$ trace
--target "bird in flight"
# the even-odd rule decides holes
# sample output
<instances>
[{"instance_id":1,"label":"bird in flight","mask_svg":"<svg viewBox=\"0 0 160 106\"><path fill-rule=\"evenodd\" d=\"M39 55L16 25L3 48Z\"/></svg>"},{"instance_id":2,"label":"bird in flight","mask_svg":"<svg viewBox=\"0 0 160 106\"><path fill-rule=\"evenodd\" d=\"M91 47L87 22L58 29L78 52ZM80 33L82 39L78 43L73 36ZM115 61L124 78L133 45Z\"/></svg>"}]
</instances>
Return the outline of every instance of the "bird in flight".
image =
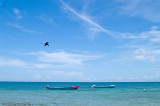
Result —
<instances>
[{"instance_id":1,"label":"bird in flight","mask_svg":"<svg viewBox=\"0 0 160 106\"><path fill-rule=\"evenodd\" d=\"M49 42L45 42L47 43L44 43L44 46L49 46Z\"/></svg>"}]
</instances>

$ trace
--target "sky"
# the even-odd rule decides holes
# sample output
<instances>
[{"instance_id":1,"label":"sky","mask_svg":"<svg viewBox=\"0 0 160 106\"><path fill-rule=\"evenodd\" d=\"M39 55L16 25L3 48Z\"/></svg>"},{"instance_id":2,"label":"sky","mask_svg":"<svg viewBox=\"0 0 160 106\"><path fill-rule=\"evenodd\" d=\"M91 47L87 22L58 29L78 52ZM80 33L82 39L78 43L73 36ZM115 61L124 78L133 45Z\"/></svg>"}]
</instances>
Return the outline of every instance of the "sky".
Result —
<instances>
[{"instance_id":1,"label":"sky","mask_svg":"<svg viewBox=\"0 0 160 106\"><path fill-rule=\"evenodd\" d=\"M160 10L160 0L0 0L0 81L29 81L38 82L36 81L45 82L141 82L160 81ZM50 42L49 47L44 45L45 42Z\"/></svg>"}]
</instances>

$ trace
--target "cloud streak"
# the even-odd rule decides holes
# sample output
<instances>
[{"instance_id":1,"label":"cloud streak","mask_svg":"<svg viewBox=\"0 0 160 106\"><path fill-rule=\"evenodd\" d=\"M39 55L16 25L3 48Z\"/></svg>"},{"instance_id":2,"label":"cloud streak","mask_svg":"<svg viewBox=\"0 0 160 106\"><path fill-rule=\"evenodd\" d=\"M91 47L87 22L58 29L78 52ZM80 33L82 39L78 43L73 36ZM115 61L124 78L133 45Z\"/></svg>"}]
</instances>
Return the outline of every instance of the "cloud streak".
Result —
<instances>
[{"instance_id":1,"label":"cloud streak","mask_svg":"<svg viewBox=\"0 0 160 106\"><path fill-rule=\"evenodd\" d=\"M156 35L159 35L160 34L159 27L156 26L156 28L152 27L153 28L149 31L138 33L122 33L114 31L108 30L104 28L98 24L94 22L94 21L90 19L86 16L79 13L75 10L72 8L66 3L62 0L58 0L63 4L64 8L65 8L81 19L86 22L93 26L95 28L91 28L89 29L95 32L102 32L106 33L106 34L111 36L115 38L130 39L148 39L153 42L159 42L160 40L160 38ZM139 0L135 1L136 0L131 0L125 3L128 4L126 7L122 7L127 10L128 8L128 11L135 10L135 7L139 6L137 5L141 3ZM119 3L120 1L123 2L127 0L122 0L122 1L120 0ZM144 4L144 9L146 6L146 4ZM133 6L128 6L128 5L132 5ZM93 38L92 35L91 38ZM143 1L142 4L144 3ZM158 3L160 3L159 1Z\"/></svg>"},{"instance_id":2,"label":"cloud streak","mask_svg":"<svg viewBox=\"0 0 160 106\"><path fill-rule=\"evenodd\" d=\"M58 0L61 2L65 9L72 13L78 17L82 20L93 26L93 27L89 29L93 32L105 32L106 34L111 36L115 38L125 39L132 40L132 44L129 44L128 47L130 49L133 47L130 46L134 46L139 45L136 47L134 47L134 49L136 48L136 50L128 50L133 52L129 55L133 58L140 61L145 60L151 61L152 62L157 60L156 58L160 56L159 52L159 48L152 48L155 44L160 43L160 27L158 26L152 26L151 29L143 32L136 33L122 33L114 31L108 30L104 28L86 16L77 12L77 11L70 6L62 0ZM126 12L133 16L142 16L145 18L156 22L160 22L159 17L160 17L158 9L156 11L156 8L160 8L156 5L159 4L160 4L160 2L158 1L154 3L150 0L146 0L142 1L138 0L117 0L117 1L125 3L126 5L122 4L122 9ZM149 45L151 50L151 51L145 48L147 47L143 45ZM148 4L150 4L149 7L150 8L148 8ZM152 15L150 15L150 12L151 12ZM93 38L93 35L90 36ZM149 11L148 9L150 9L150 11ZM153 6L155 5L156 7ZM155 14L156 13L158 14Z\"/></svg>"},{"instance_id":3,"label":"cloud streak","mask_svg":"<svg viewBox=\"0 0 160 106\"><path fill-rule=\"evenodd\" d=\"M53 18L49 17L45 15L41 15L43 16L38 16L34 17L46 23L54 24L54 22Z\"/></svg>"},{"instance_id":4,"label":"cloud streak","mask_svg":"<svg viewBox=\"0 0 160 106\"><path fill-rule=\"evenodd\" d=\"M155 30L147 31L149 32L134 33L121 33L114 31L108 30L104 28L98 24L96 23L92 20L87 17L86 16L79 13L75 10L72 8L66 3L62 0L59 0L67 10L68 10L81 19L86 22L93 26L95 28L91 28L89 29L95 32L102 32L106 33L106 34L111 36L115 38L131 39L145 39L155 35L159 33L159 31ZM152 41L159 41L160 39L152 39ZM93 38L92 36L91 38Z\"/></svg>"},{"instance_id":5,"label":"cloud streak","mask_svg":"<svg viewBox=\"0 0 160 106\"><path fill-rule=\"evenodd\" d=\"M17 19L22 19L23 18L19 9L15 8L13 8L13 11L16 16Z\"/></svg>"},{"instance_id":6,"label":"cloud streak","mask_svg":"<svg viewBox=\"0 0 160 106\"><path fill-rule=\"evenodd\" d=\"M132 16L140 16L151 21L158 22L160 22L160 8L159 4L160 6L160 1L158 0L152 1L154 0L142 0L144 1L140 0L115 0L121 3L123 3L121 7L122 11L121 10L121 14L122 12L128 14Z\"/></svg>"},{"instance_id":7,"label":"cloud streak","mask_svg":"<svg viewBox=\"0 0 160 106\"><path fill-rule=\"evenodd\" d=\"M60 80L58 81L62 81L59 79L62 79L64 80L65 78L65 81L70 81L73 77L76 81L78 79L82 80L85 73L76 71L61 71L55 70L51 70L46 72L44 73L46 74L44 74L40 72L35 73L32 77L32 79L36 81L37 80L48 81L52 81L56 79L58 79Z\"/></svg>"},{"instance_id":8,"label":"cloud streak","mask_svg":"<svg viewBox=\"0 0 160 106\"><path fill-rule=\"evenodd\" d=\"M26 63L20 60L16 59L8 59L0 57L0 66L13 66L22 67L26 67L28 65Z\"/></svg>"},{"instance_id":9,"label":"cloud streak","mask_svg":"<svg viewBox=\"0 0 160 106\"><path fill-rule=\"evenodd\" d=\"M135 59L144 61L145 60L149 60L150 62L154 62L158 60L157 58L159 58L160 54L160 50L159 49L153 50L149 50L141 48L139 49L138 49L133 52L133 56Z\"/></svg>"},{"instance_id":10,"label":"cloud streak","mask_svg":"<svg viewBox=\"0 0 160 106\"><path fill-rule=\"evenodd\" d=\"M72 67L76 65L81 65L86 61L98 59L104 57L104 55L100 55L84 54L68 53L63 51L61 52L56 52L50 53L42 51L40 52L32 52L28 54L32 55L37 56L39 61L40 61L46 64L43 64L42 66L47 67L45 66L50 67L52 66L48 64L53 64L53 66L57 67L62 66L62 67L66 66L70 66ZM36 65L41 67L41 65L38 65L38 64Z\"/></svg>"},{"instance_id":11,"label":"cloud streak","mask_svg":"<svg viewBox=\"0 0 160 106\"><path fill-rule=\"evenodd\" d=\"M147 39L152 42L158 42L160 38L159 36L160 34L160 28L158 26L154 26L148 31L143 32L139 33L127 33L121 34L122 36L121 37L125 39Z\"/></svg>"},{"instance_id":12,"label":"cloud streak","mask_svg":"<svg viewBox=\"0 0 160 106\"><path fill-rule=\"evenodd\" d=\"M41 52L33 52L26 54L31 58L30 56L33 56L37 58L36 61L37 62L23 61L19 59L10 59L2 57L0 57L0 66L14 66L18 67L33 68L41 69L46 68L50 69L59 68L57 69L61 68L65 68L67 67L72 68L76 68L78 66L82 66L84 63L85 62L93 60L99 59L105 56L106 55L102 55L86 54L70 53L62 51L60 52L54 52L50 53L43 51L39 51Z\"/></svg>"},{"instance_id":13,"label":"cloud streak","mask_svg":"<svg viewBox=\"0 0 160 106\"><path fill-rule=\"evenodd\" d=\"M42 32L37 31L29 29L24 28L24 27L17 24L13 24L7 23L6 25L16 28L22 31L22 32L26 32L32 34L42 34Z\"/></svg>"},{"instance_id":14,"label":"cloud streak","mask_svg":"<svg viewBox=\"0 0 160 106\"><path fill-rule=\"evenodd\" d=\"M83 15L79 13L72 8L62 0L59 0L67 10L68 10L80 18L84 21L97 28L99 29L97 30L99 30L106 33L107 34L113 37L117 37L113 34L116 33L109 30L107 30L101 26L90 19Z\"/></svg>"}]
</instances>

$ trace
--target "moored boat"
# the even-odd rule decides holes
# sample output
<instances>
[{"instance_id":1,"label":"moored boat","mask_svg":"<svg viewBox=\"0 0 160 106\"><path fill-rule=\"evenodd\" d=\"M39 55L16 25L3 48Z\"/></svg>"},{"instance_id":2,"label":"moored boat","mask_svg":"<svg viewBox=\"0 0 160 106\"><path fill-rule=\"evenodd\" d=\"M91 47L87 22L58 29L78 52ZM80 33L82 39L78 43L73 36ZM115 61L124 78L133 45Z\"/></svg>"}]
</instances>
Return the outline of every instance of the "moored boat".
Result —
<instances>
[{"instance_id":1,"label":"moored boat","mask_svg":"<svg viewBox=\"0 0 160 106\"><path fill-rule=\"evenodd\" d=\"M115 85L103 86L96 86L95 84L90 87L95 88L114 88L115 86Z\"/></svg>"},{"instance_id":2,"label":"moored boat","mask_svg":"<svg viewBox=\"0 0 160 106\"><path fill-rule=\"evenodd\" d=\"M65 87L51 87L47 86L44 88L51 90L76 90L80 87L78 86Z\"/></svg>"}]
</instances>

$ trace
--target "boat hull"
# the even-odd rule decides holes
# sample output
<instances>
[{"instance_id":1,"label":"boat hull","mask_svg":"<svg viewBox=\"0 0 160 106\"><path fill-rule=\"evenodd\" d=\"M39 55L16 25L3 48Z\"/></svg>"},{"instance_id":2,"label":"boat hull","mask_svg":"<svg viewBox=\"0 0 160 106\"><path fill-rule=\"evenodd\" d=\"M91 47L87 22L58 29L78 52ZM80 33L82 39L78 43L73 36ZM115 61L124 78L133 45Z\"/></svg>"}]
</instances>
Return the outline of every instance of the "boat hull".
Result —
<instances>
[{"instance_id":1,"label":"boat hull","mask_svg":"<svg viewBox=\"0 0 160 106\"><path fill-rule=\"evenodd\" d=\"M92 87L95 88L115 88L112 86L104 87L106 86L102 87L104 86L100 87Z\"/></svg>"},{"instance_id":2,"label":"boat hull","mask_svg":"<svg viewBox=\"0 0 160 106\"><path fill-rule=\"evenodd\" d=\"M78 86L74 86L70 87L51 87L45 89L52 90L76 90L80 87Z\"/></svg>"}]
</instances>

